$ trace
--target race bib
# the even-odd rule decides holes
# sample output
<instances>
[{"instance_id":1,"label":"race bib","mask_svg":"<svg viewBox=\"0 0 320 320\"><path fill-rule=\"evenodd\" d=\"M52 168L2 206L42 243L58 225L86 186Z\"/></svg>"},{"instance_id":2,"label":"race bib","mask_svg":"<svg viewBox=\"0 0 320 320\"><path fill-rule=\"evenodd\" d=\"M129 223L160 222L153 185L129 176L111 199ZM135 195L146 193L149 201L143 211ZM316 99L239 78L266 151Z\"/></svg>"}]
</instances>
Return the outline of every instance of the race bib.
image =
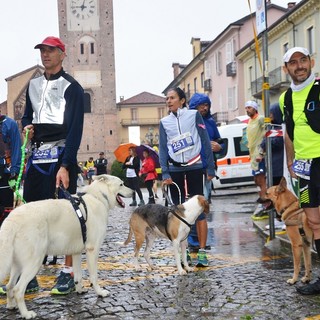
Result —
<instances>
[{"instance_id":1,"label":"race bib","mask_svg":"<svg viewBox=\"0 0 320 320\"><path fill-rule=\"evenodd\" d=\"M297 176L307 180L310 180L310 171L311 167L312 159L307 159L309 160L295 160L293 164L293 170Z\"/></svg>"},{"instance_id":2,"label":"race bib","mask_svg":"<svg viewBox=\"0 0 320 320\"><path fill-rule=\"evenodd\" d=\"M45 163L51 163L58 162L59 155L58 148L60 147L51 147L53 148L45 149L39 149L41 148L35 149L33 150L32 159L32 163L36 164Z\"/></svg>"},{"instance_id":3,"label":"race bib","mask_svg":"<svg viewBox=\"0 0 320 320\"><path fill-rule=\"evenodd\" d=\"M178 136L171 140L171 146L174 154L180 154L194 147L194 142L190 132L188 132Z\"/></svg>"}]
</instances>

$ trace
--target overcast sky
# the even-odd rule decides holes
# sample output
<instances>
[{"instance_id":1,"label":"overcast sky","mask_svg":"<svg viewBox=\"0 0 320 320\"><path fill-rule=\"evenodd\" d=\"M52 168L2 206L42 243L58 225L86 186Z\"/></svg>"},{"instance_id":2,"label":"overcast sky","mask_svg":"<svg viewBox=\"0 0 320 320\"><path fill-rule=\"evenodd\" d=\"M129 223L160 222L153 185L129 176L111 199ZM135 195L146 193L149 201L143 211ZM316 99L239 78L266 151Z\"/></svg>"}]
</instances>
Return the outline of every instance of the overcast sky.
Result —
<instances>
[{"instance_id":1,"label":"overcast sky","mask_svg":"<svg viewBox=\"0 0 320 320\"><path fill-rule=\"evenodd\" d=\"M202 40L212 40L231 23L250 13L247 0L197 0L114 0L115 57L116 61L116 78L117 102L122 95L126 99L145 91L162 96L162 92L173 79L172 62L187 64L192 60L192 47L190 43L192 37L196 37ZM6 100L7 89L6 78L40 63L39 51L33 49L34 45L40 42L48 35L59 36L57 10L57 0L13 0L7 1L3 1L0 13L1 47L0 53L1 67L0 90L0 102ZM285 7L290 0L272 0L272 3ZM254 12L256 0L250 0Z\"/></svg>"}]
</instances>

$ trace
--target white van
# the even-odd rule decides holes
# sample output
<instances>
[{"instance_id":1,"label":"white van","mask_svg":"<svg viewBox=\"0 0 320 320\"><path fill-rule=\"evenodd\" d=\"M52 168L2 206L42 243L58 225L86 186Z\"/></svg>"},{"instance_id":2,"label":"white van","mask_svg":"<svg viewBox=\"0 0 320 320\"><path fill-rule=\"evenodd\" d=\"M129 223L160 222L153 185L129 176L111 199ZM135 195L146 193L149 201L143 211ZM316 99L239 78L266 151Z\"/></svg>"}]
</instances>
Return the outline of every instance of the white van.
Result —
<instances>
[{"instance_id":1,"label":"white van","mask_svg":"<svg viewBox=\"0 0 320 320\"><path fill-rule=\"evenodd\" d=\"M216 178L212 179L214 188L222 188L242 186L254 184L248 148L239 143L242 138L243 130L247 125L247 123L240 123L236 124L225 125L218 127L219 132L223 141L224 147L221 153L217 155L217 162L218 168L217 173L218 179Z\"/></svg>"}]
</instances>

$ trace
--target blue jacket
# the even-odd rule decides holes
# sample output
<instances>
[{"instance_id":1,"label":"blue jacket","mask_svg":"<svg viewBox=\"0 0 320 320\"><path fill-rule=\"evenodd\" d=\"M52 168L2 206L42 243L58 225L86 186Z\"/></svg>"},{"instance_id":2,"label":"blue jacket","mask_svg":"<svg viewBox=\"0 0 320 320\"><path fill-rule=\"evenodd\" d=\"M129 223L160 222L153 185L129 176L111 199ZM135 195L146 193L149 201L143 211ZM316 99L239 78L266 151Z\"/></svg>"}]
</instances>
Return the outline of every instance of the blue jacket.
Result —
<instances>
[{"instance_id":1,"label":"blue jacket","mask_svg":"<svg viewBox=\"0 0 320 320\"><path fill-rule=\"evenodd\" d=\"M203 118L204 123L209 136L210 141L217 141L221 146L223 149L224 145L220 143L223 141L219 141L221 138L220 134L217 127L216 123L212 116L210 111L211 103L211 102L208 96L204 94L196 93L195 93L191 98L189 102L189 109L192 110L196 110L199 105L207 103L209 105L209 109L207 113ZM204 168L208 167L207 166L206 161L204 160ZM203 159L204 150L202 148L201 154Z\"/></svg>"},{"instance_id":2,"label":"blue jacket","mask_svg":"<svg viewBox=\"0 0 320 320\"><path fill-rule=\"evenodd\" d=\"M3 141L6 145L6 149L9 150L11 159L10 174L14 175L15 174L19 174L21 162L21 141L20 134L17 123L12 119L6 116L2 116L4 118L2 123L0 127L2 127L2 131L1 133ZM9 169L6 167L5 172L9 173Z\"/></svg>"}]
</instances>

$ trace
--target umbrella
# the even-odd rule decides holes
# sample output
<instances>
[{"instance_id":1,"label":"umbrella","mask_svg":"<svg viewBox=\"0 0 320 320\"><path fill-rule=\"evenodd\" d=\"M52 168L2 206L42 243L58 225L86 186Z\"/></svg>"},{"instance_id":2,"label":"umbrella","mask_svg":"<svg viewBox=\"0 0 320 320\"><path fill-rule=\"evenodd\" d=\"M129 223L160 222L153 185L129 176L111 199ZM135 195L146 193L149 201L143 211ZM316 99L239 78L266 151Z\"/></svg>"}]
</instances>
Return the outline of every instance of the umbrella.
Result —
<instances>
[{"instance_id":1,"label":"umbrella","mask_svg":"<svg viewBox=\"0 0 320 320\"><path fill-rule=\"evenodd\" d=\"M136 147L136 151L138 156L141 160L144 160L143 153L144 150L148 150L149 152L150 157L154 160L156 169L157 168L160 168L159 157L159 155L157 151L150 146L145 144L143 144L141 145Z\"/></svg>"},{"instance_id":2,"label":"umbrella","mask_svg":"<svg viewBox=\"0 0 320 320\"><path fill-rule=\"evenodd\" d=\"M114 151L114 154L117 160L120 162L124 163L125 159L129 156L129 148L132 147L136 147L136 144L132 143L122 143L124 144L120 144Z\"/></svg>"}]
</instances>

